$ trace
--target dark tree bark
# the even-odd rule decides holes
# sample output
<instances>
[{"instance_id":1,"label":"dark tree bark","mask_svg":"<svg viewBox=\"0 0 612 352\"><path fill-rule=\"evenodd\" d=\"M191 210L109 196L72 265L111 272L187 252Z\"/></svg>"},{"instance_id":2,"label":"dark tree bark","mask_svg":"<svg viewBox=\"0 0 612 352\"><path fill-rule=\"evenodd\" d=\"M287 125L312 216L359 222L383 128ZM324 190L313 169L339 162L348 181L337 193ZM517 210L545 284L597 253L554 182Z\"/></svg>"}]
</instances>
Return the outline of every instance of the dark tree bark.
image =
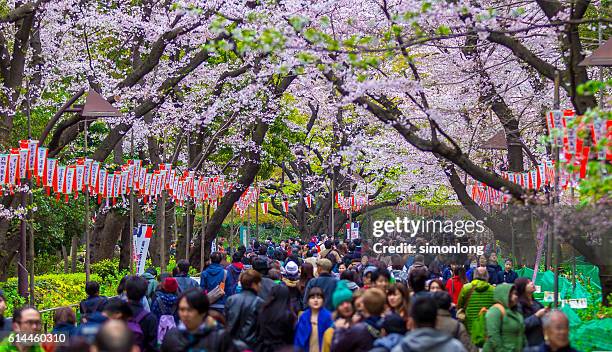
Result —
<instances>
[{"instance_id":1,"label":"dark tree bark","mask_svg":"<svg viewBox=\"0 0 612 352\"><path fill-rule=\"evenodd\" d=\"M158 198L156 209L156 219L154 235L152 236L149 248L149 253L153 266L160 266L161 260L161 250L160 221L162 217L160 203ZM165 254L166 262L169 258L169 251L172 240L172 233L174 225L174 210L175 204L167 199L165 203L166 214L165 219L165 246L166 256Z\"/></svg>"}]
</instances>

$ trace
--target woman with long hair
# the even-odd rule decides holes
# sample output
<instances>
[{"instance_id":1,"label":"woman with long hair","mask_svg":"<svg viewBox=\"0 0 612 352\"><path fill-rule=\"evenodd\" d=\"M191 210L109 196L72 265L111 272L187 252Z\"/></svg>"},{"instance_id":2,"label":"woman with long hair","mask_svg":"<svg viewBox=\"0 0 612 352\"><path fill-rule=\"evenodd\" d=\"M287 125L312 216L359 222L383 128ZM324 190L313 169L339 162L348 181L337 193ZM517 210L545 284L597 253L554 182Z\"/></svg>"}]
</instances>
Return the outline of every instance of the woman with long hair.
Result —
<instances>
[{"instance_id":1,"label":"woman with long hair","mask_svg":"<svg viewBox=\"0 0 612 352\"><path fill-rule=\"evenodd\" d=\"M410 292L408 288L404 284L400 283L396 283L389 286L387 290L387 304L389 309L389 313L393 313L398 315L407 321L409 316L410 296Z\"/></svg>"},{"instance_id":2,"label":"woman with long hair","mask_svg":"<svg viewBox=\"0 0 612 352\"><path fill-rule=\"evenodd\" d=\"M284 285L274 285L267 300L263 305L259 314L258 325L258 336L260 342L255 351L262 352L273 352L285 346L291 346L293 341L294 329L296 317L291 310L290 303L289 289Z\"/></svg>"},{"instance_id":3,"label":"woman with long hair","mask_svg":"<svg viewBox=\"0 0 612 352\"><path fill-rule=\"evenodd\" d=\"M314 267L311 263L305 262L301 265L300 276L298 284L298 289L299 289L302 296L303 297L306 286L310 280L314 278Z\"/></svg>"},{"instance_id":4,"label":"woman with long hair","mask_svg":"<svg viewBox=\"0 0 612 352\"><path fill-rule=\"evenodd\" d=\"M332 313L325 308L324 297L322 289L318 287L314 287L309 290L307 300L308 308L300 315L296 329L294 340L294 349L306 352L321 352L323 343L323 335L326 330L333 325Z\"/></svg>"},{"instance_id":5,"label":"woman with long hair","mask_svg":"<svg viewBox=\"0 0 612 352\"><path fill-rule=\"evenodd\" d=\"M535 291L535 286L530 279L521 277L516 279L514 283L518 297L519 305L519 312L523 315L525 327L525 332L527 339L528 346L533 346L538 345L544 342L544 338L541 318L545 315L548 310L539 302L533 298L533 294Z\"/></svg>"}]
</instances>

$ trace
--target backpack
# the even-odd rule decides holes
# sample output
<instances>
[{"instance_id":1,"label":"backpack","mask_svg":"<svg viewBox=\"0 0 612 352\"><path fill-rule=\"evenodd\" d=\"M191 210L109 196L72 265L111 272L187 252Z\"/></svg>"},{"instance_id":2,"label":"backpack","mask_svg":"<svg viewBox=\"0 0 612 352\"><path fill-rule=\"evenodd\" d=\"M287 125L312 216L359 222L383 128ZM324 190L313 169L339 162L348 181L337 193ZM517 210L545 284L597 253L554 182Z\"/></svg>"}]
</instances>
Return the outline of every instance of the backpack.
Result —
<instances>
[{"instance_id":1,"label":"backpack","mask_svg":"<svg viewBox=\"0 0 612 352\"><path fill-rule=\"evenodd\" d=\"M100 297L100 298L91 311L89 309L88 310L86 305L84 305L84 301L81 301L80 303L81 319L81 323L86 323L90 315L98 311L102 311L99 309L104 306L107 302L107 300L101 296Z\"/></svg>"},{"instance_id":2,"label":"backpack","mask_svg":"<svg viewBox=\"0 0 612 352\"><path fill-rule=\"evenodd\" d=\"M408 275L406 271L402 270L398 270L394 269L395 270L391 270L391 274L395 281L401 283L405 285L407 285L407 279Z\"/></svg>"},{"instance_id":3,"label":"backpack","mask_svg":"<svg viewBox=\"0 0 612 352\"><path fill-rule=\"evenodd\" d=\"M487 339L486 322L486 314L489 310L485 307L482 307L476 319L472 324L470 333L472 342L478 347L482 347ZM506 313L504 308L500 303L495 303L492 307L496 307L500 310L501 314L502 321Z\"/></svg>"},{"instance_id":4,"label":"backpack","mask_svg":"<svg viewBox=\"0 0 612 352\"><path fill-rule=\"evenodd\" d=\"M166 333L171 329L176 327L176 323L173 315L163 314L165 315L160 316L157 333L157 341L160 346L164 339Z\"/></svg>"},{"instance_id":5,"label":"backpack","mask_svg":"<svg viewBox=\"0 0 612 352\"><path fill-rule=\"evenodd\" d=\"M144 351L144 347L145 343L144 334L140 324L143 319L150 314L150 313L143 309L136 317L132 317L128 319L127 324L128 328L132 331L134 339L134 344L139 346L141 351Z\"/></svg>"},{"instance_id":6,"label":"backpack","mask_svg":"<svg viewBox=\"0 0 612 352\"><path fill-rule=\"evenodd\" d=\"M212 304L216 302L220 299L225 295L225 283L227 276L227 270L223 270L223 273L224 272L222 281L215 287L207 293L207 294L210 304Z\"/></svg>"}]
</instances>

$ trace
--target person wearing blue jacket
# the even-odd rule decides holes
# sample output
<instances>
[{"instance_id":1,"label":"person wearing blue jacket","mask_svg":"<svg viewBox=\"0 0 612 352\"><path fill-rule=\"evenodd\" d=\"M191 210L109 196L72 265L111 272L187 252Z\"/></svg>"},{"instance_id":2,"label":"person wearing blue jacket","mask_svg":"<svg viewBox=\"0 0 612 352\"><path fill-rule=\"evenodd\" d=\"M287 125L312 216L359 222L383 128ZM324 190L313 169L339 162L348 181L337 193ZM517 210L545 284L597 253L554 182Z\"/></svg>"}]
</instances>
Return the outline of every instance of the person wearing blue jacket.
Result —
<instances>
[{"instance_id":1,"label":"person wearing blue jacket","mask_svg":"<svg viewBox=\"0 0 612 352\"><path fill-rule=\"evenodd\" d=\"M207 293L211 291L221 284L223 288L231 286L230 278L227 272L221 264L222 256L220 252L213 252L210 257L211 263L201 274L200 287ZM210 308L223 313L227 294L220 298L215 302L211 302Z\"/></svg>"},{"instance_id":2,"label":"person wearing blue jacket","mask_svg":"<svg viewBox=\"0 0 612 352\"><path fill-rule=\"evenodd\" d=\"M226 297L230 296L237 293L236 288L239 282L240 275L244 269L243 258L243 253L239 251L240 252L235 252L232 256L232 263L225 267L228 273L226 281L225 291Z\"/></svg>"},{"instance_id":3,"label":"person wearing blue jacket","mask_svg":"<svg viewBox=\"0 0 612 352\"><path fill-rule=\"evenodd\" d=\"M174 277L178 284L179 288L179 292L184 292L191 288L198 288L198 283L188 275L191 266L189 260L178 260L177 265L178 273Z\"/></svg>"},{"instance_id":4,"label":"person wearing blue jacket","mask_svg":"<svg viewBox=\"0 0 612 352\"><path fill-rule=\"evenodd\" d=\"M294 338L294 348L299 351L311 351L316 350L321 351L323 343L323 335L326 330L333 325L333 320L331 312L324 307L324 297L323 290L318 287L314 287L308 292L307 299L307 304L309 308L304 311L299 317Z\"/></svg>"}]
</instances>

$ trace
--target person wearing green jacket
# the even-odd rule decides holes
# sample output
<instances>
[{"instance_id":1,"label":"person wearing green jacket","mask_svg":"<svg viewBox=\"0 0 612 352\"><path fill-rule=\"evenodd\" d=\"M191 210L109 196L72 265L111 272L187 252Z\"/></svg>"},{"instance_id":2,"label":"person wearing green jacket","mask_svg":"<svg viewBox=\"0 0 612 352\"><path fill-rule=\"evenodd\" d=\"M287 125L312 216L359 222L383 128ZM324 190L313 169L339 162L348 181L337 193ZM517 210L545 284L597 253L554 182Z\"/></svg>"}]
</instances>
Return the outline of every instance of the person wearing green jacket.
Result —
<instances>
[{"instance_id":1,"label":"person wearing green jacket","mask_svg":"<svg viewBox=\"0 0 612 352\"><path fill-rule=\"evenodd\" d=\"M524 325L524 320L522 315L518 310L518 296L513 285L504 283L497 286L494 291L494 298L496 303L488 309L485 317L487 338L483 348L483 352L493 352L497 351L512 352L521 352L527 344Z\"/></svg>"},{"instance_id":2,"label":"person wearing green jacket","mask_svg":"<svg viewBox=\"0 0 612 352\"><path fill-rule=\"evenodd\" d=\"M489 308L494 302L493 295L494 291L494 287L488 283L488 273L486 267L479 267L474 270L473 281L465 285L464 285L459 295L457 305L457 309L462 309L465 313L465 318L464 323L468 332L472 333L472 324L478 317L479 312L483 308Z\"/></svg>"}]
</instances>

